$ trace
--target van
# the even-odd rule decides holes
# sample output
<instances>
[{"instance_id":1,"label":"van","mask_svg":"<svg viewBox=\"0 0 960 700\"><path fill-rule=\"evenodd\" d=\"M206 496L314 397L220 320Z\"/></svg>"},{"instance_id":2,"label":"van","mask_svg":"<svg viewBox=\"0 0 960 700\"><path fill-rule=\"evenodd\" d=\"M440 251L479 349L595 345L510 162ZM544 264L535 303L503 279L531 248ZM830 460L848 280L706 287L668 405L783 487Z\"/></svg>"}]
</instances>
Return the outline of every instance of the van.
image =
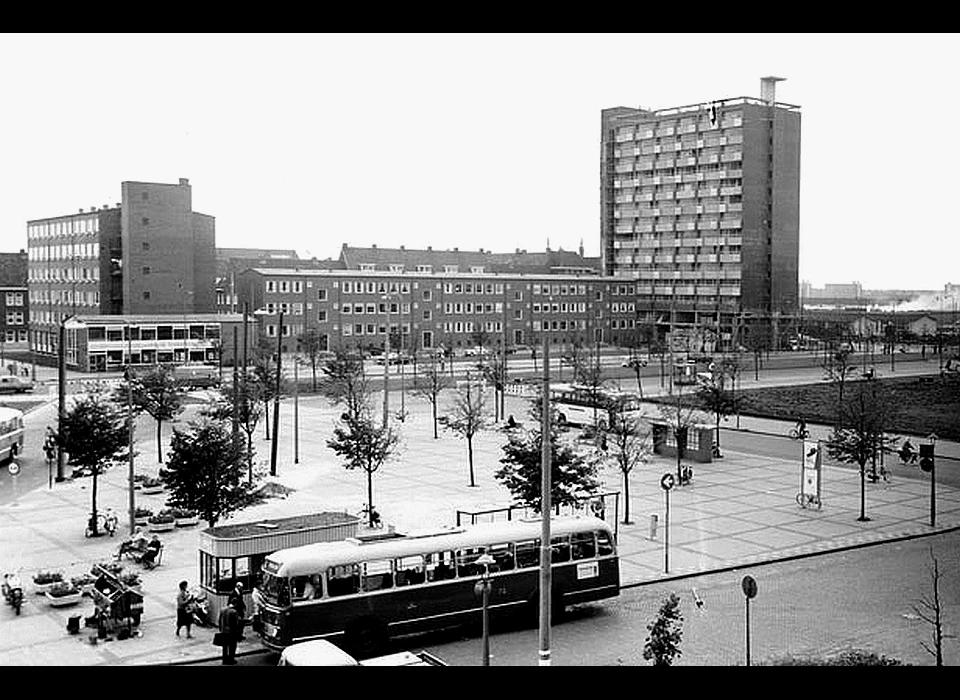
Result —
<instances>
[{"instance_id":1,"label":"van","mask_svg":"<svg viewBox=\"0 0 960 700\"><path fill-rule=\"evenodd\" d=\"M359 662L349 654L327 640L312 640L291 645L282 650L278 666L446 666L446 663L434 655L424 651L416 653L404 651L364 660Z\"/></svg>"},{"instance_id":2,"label":"van","mask_svg":"<svg viewBox=\"0 0 960 700\"><path fill-rule=\"evenodd\" d=\"M32 381L13 375L7 376L0 376L0 393L26 393L33 390L33 386Z\"/></svg>"}]
</instances>

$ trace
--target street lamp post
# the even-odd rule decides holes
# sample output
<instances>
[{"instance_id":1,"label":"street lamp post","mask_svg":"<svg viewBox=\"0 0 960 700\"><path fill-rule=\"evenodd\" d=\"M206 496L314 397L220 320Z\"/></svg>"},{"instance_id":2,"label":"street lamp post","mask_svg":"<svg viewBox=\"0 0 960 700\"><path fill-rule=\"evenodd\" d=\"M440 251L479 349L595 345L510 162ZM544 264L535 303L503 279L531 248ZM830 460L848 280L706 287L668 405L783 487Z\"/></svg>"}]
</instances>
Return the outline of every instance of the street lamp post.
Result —
<instances>
[{"instance_id":1,"label":"street lamp post","mask_svg":"<svg viewBox=\"0 0 960 700\"><path fill-rule=\"evenodd\" d=\"M66 414L66 368L65 347L66 331L65 324L72 317L72 313L63 317L60 322L59 327L58 358L58 432L61 436ZM57 450L57 468L56 483L64 482L64 452L62 448Z\"/></svg>"},{"instance_id":2,"label":"street lamp post","mask_svg":"<svg viewBox=\"0 0 960 700\"><path fill-rule=\"evenodd\" d=\"M279 429L279 403L282 372L282 338L283 320L284 314L282 309L279 314L277 334L278 339L277 350L277 365L276 370L277 374L274 398L274 414L273 441L271 447L271 453L270 476L276 476L277 454L277 447L279 439L278 433Z\"/></svg>"},{"instance_id":3,"label":"street lamp post","mask_svg":"<svg viewBox=\"0 0 960 700\"><path fill-rule=\"evenodd\" d=\"M293 363L294 365L294 464L299 464L299 433L298 402L299 392L298 369L300 362L299 356L295 354Z\"/></svg>"},{"instance_id":4,"label":"street lamp post","mask_svg":"<svg viewBox=\"0 0 960 700\"><path fill-rule=\"evenodd\" d=\"M490 656L489 633L489 600L491 584L489 566L496 561L489 553L486 552L475 561L485 568L480 580L475 585L475 593L482 597L482 633L483 637L482 656L482 666L489 666Z\"/></svg>"}]
</instances>

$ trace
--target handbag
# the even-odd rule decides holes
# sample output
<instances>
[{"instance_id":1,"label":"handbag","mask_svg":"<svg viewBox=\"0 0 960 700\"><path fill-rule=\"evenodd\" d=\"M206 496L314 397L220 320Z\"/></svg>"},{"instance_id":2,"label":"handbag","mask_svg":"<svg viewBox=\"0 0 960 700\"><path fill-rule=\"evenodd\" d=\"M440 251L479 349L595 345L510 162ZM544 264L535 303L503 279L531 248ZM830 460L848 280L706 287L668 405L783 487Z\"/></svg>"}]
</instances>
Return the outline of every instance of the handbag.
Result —
<instances>
[{"instance_id":1,"label":"handbag","mask_svg":"<svg viewBox=\"0 0 960 700\"><path fill-rule=\"evenodd\" d=\"M212 643L216 646L224 646L227 644L229 637L228 633L224 632L215 632Z\"/></svg>"}]
</instances>

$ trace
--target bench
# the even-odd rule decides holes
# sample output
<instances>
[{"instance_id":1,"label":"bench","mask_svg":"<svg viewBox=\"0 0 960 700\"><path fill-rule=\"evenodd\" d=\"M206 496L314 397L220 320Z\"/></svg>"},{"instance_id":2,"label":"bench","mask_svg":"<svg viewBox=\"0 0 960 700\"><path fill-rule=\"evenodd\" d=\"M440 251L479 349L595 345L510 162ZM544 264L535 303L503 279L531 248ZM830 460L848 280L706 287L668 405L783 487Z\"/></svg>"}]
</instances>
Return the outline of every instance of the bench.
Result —
<instances>
[{"instance_id":1,"label":"bench","mask_svg":"<svg viewBox=\"0 0 960 700\"><path fill-rule=\"evenodd\" d=\"M153 569L160 565L164 549L164 545L161 545L155 558L151 561L145 560L146 550L141 552L132 552L133 560L142 565L147 569Z\"/></svg>"}]
</instances>

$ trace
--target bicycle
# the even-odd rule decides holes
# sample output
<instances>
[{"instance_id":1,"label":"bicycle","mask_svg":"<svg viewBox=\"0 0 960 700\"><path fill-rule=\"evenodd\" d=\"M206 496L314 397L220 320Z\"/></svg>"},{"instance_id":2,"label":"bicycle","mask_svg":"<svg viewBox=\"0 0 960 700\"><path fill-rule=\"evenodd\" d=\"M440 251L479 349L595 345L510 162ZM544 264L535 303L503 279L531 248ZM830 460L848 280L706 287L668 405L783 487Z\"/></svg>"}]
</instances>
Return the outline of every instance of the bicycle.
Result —
<instances>
[{"instance_id":1,"label":"bicycle","mask_svg":"<svg viewBox=\"0 0 960 700\"><path fill-rule=\"evenodd\" d=\"M383 522L379 513L374 507L371 514L371 508L365 503L364 507L357 513L357 517L361 520L361 524L366 527L379 528L383 528Z\"/></svg>"},{"instance_id":2,"label":"bicycle","mask_svg":"<svg viewBox=\"0 0 960 700\"><path fill-rule=\"evenodd\" d=\"M822 503L818 495L801 492L797 494L796 499L797 504L802 508L814 507L818 510L822 508Z\"/></svg>"},{"instance_id":3,"label":"bicycle","mask_svg":"<svg viewBox=\"0 0 960 700\"><path fill-rule=\"evenodd\" d=\"M680 472L680 478L678 482L679 486L689 485L692 481L694 473L693 469L687 465L681 465Z\"/></svg>"},{"instance_id":4,"label":"bicycle","mask_svg":"<svg viewBox=\"0 0 960 700\"><path fill-rule=\"evenodd\" d=\"M795 427L790 430L789 435L791 439L796 440L808 438L810 434L808 429L799 430Z\"/></svg>"}]
</instances>

